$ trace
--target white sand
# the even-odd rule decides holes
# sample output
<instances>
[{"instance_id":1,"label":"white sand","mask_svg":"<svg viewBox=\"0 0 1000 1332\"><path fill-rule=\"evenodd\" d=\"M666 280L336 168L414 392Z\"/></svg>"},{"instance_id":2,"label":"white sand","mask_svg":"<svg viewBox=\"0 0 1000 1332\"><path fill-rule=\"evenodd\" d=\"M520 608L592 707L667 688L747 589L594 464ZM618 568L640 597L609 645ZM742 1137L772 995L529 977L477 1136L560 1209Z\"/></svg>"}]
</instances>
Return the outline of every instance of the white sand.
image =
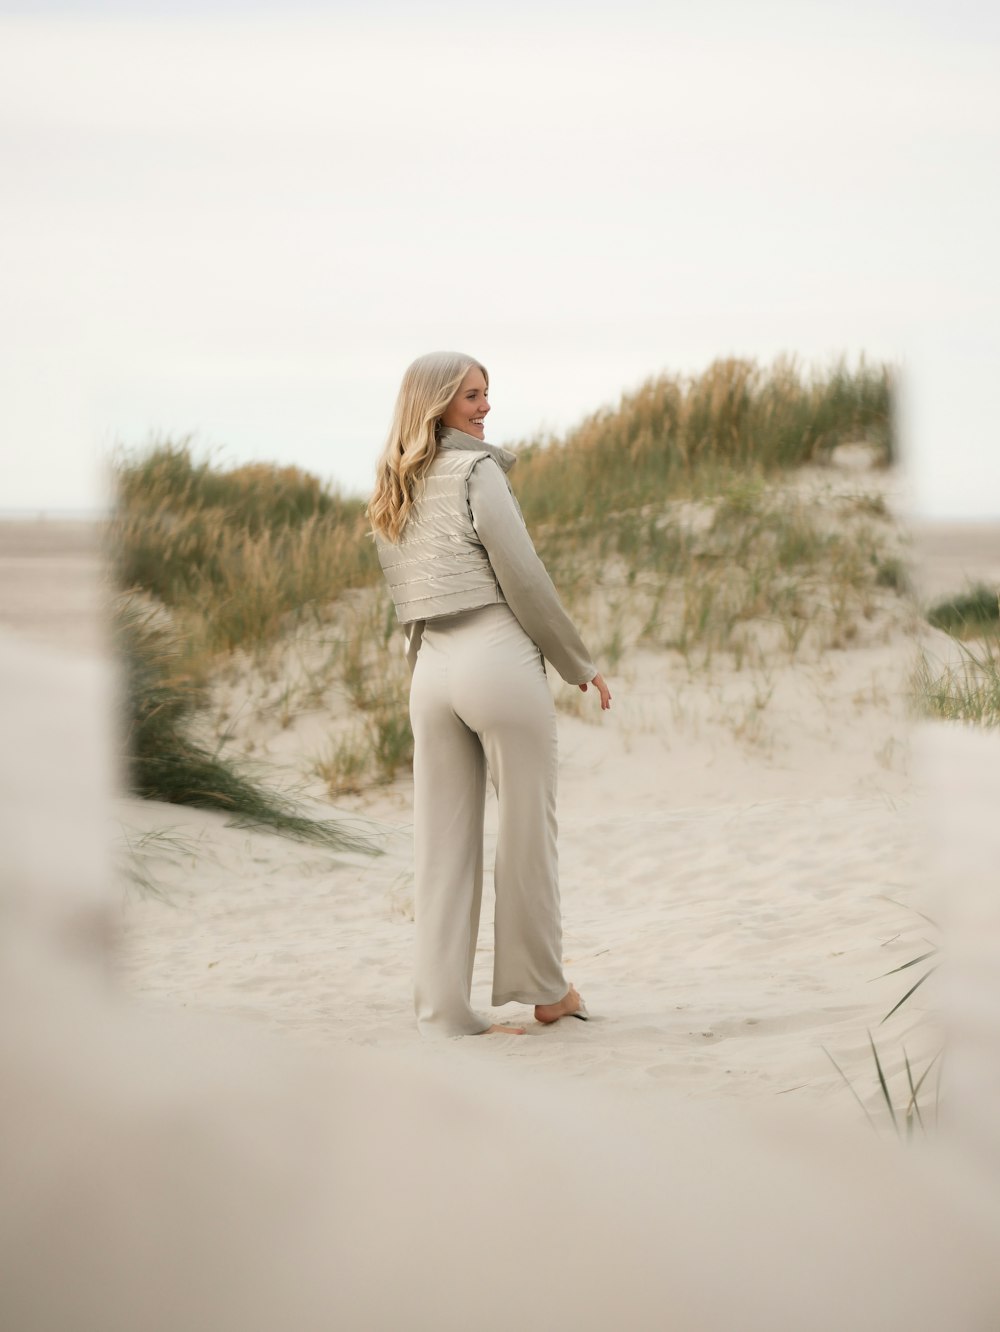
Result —
<instances>
[{"instance_id":1,"label":"white sand","mask_svg":"<svg viewBox=\"0 0 1000 1332\"><path fill-rule=\"evenodd\" d=\"M796 659L776 653L765 669L688 668L675 652L632 650L611 680L616 700L609 716L553 678L553 686L581 717L560 711L560 846L566 968L598 1020L542 1029L517 1005L493 1012L497 1019L529 1022L528 1036L461 1041L461 1060L508 1060L655 1094L809 1099L852 1122L861 1115L822 1046L859 1080L859 1091L876 1113L880 1099L865 1035L902 993L900 978L876 979L918 952L924 923L905 904L918 905L905 695L913 657L912 614L888 591L851 647ZM341 812L370 821L385 854L339 858L274 837L226 829L223 816L129 802L121 815L132 836L167 827L177 846L141 858L163 897L135 895L125 914L121 969L128 990L153 1000L252 1017L316 1048L355 1043L400 1050L417 1045L411 1005L412 896L410 842L411 785L407 778L380 792L341 803ZM278 690L247 673L224 693L234 746L275 764L283 777L309 782L309 758L322 750L338 700L281 719L259 699ZM883 1032L887 1067L901 1078L904 1037L912 1060L934 1048L916 1001ZM492 900L488 879L473 1002L489 1012ZM879 487L892 498L894 477L841 480L839 494ZM486 861L492 860L493 797Z\"/></svg>"},{"instance_id":2,"label":"white sand","mask_svg":"<svg viewBox=\"0 0 1000 1332\"><path fill-rule=\"evenodd\" d=\"M977 990L955 1116L969 1135L906 1154L872 1133L821 1048L837 1056L875 1116L880 1106L865 1034L903 991L904 978L873 979L918 952L929 927L908 908L934 903L952 864L975 881L981 837L954 863L931 834L952 790L976 817L958 821L966 838L995 803L996 737L979 737L974 753L943 727L922 736L915 770L903 700L913 649L908 614L886 601L859 643L805 665L775 662L767 680L732 671L689 677L668 653L633 654L618 675L611 717L561 715L561 845L567 968L598 1020L428 1046L413 1031L409 984L412 919L407 782L343 804L379 836L381 857L339 856L226 826L224 816L119 799L115 817L145 843L134 856L161 895L132 888L122 902L99 891L113 880L93 824L110 792L108 679L94 653L56 656L2 642L0 687L21 739L0 761L7 855L1 880L0 1043L9 1091L1 1106L0 1323L22 1332L69 1327L85 1330L408 1328L749 1329L985 1328L997 1324L998 1138L982 1103L994 1085L997 1024ZM305 711L285 726L246 707L258 755L303 778L330 719ZM903 1043L918 1068L938 1041L929 995L877 1031L899 1102ZM488 995L490 914L486 902L476 993ZM115 987L102 984L101 949L111 943Z\"/></svg>"}]
</instances>

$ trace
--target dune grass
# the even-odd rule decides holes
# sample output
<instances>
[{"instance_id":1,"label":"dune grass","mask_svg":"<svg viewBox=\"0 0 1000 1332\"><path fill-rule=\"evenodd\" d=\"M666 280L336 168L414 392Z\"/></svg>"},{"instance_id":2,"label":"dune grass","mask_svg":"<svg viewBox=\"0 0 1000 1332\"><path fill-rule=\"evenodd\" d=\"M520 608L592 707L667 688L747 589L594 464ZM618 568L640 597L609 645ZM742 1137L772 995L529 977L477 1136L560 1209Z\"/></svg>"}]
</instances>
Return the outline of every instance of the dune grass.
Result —
<instances>
[{"instance_id":1,"label":"dune grass","mask_svg":"<svg viewBox=\"0 0 1000 1332\"><path fill-rule=\"evenodd\" d=\"M1000 726L1000 593L996 587L977 584L937 603L927 611L927 622L954 638L959 656L957 663L944 665L933 662L926 651L920 653L912 682L913 701L918 714L985 727Z\"/></svg>"},{"instance_id":2,"label":"dune grass","mask_svg":"<svg viewBox=\"0 0 1000 1332\"><path fill-rule=\"evenodd\" d=\"M596 411L560 440L524 440L515 476L519 500L528 523L577 523L591 530L609 515L640 509L665 497L713 494L737 472L763 476L806 463L820 463L842 442L865 440L878 448L887 462L894 458L890 368L860 362L855 369L842 360L826 370L803 371L792 359L780 358L766 368L744 359L719 359L698 376L660 375L623 396L618 405Z\"/></svg>"},{"instance_id":3,"label":"dune grass","mask_svg":"<svg viewBox=\"0 0 1000 1332\"><path fill-rule=\"evenodd\" d=\"M115 469L118 503L110 531L110 551L118 584L125 590L139 588L171 609L191 657L274 641L291 616L321 610L343 590L374 581L379 565L367 532L363 502L338 495L298 468L261 465L221 468L195 458L187 440L176 445L166 441L139 455L118 457Z\"/></svg>"},{"instance_id":4,"label":"dune grass","mask_svg":"<svg viewBox=\"0 0 1000 1332\"><path fill-rule=\"evenodd\" d=\"M715 362L701 376L658 376L556 440L523 440L512 479L535 542L570 606L585 614L597 570L603 607L590 624L609 670L636 640L677 649L691 664L725 651L740 665L774 634L793 652L818 632L824 645L847 645L858 619L870 614L875 588L899 589L903 577L881 545L882 512L859 512L850 536L830 529L807 504L773 490L772 480L800 463L822 461L839 442L864 439L892 458L890 369L842 363L807 374L786 358L768 367L731 359ZM188 440L163 442L114 460L119 500L108 538L118 586L167 609L173 629L173 665L156 687L177 689L178 716L200 706L198 692L233 649L261 650L308 617L325 631L345 591L380 584L379 566L360 500L342 496L299 468L258 465L226 467L195 455ZM349 615L340 660L341 680L357 711L357 727L317 767L332 793L387 779L410 760L412 742L406 712L406 678L378 664L397 629L385 597L375 593L377 623ZM607 602L642 605L642 622L637 628L608 617ZM139 786L151 790L152 758L145 758Z\"/></svg>"},{"instance_id":5,"label":"dune grass","mask_svg":"<svg viewBox=\"0 0 1000 1332\"><path fill-rule=\"evenodd\" d=\"M835 365L825 372L804 373L789 359L767 367L732 359L715 362L699 377L654 377L615 407L596 412L559 441L524 440L513 479L529 528L550 551L593 544L601 557L614 550L634 568L668 566L684 555L673 530L661 521L666 501L725 492L733 509L736 477L755 498L769 473L823 458L837 443L865 437L891 456L890 371L885 367ZM344 590L377 582L380 570L360 499L346 498L298 468L259 464L225 468L195 457L189 441L156 443L144 452L119 455L115 462L118 503L110 531L110 550L120 588L141 590L169 607L193 658L274 641L293 616L323 612ZM794 555L795 541L809 538L788 523L779 556Z\"/></svg>"},{"instance_id":6,"label":"dune grass","mask_svg":"<svg viewBox=\"0 0 1000 1332\"><path fill-rule=\"evenodd\" d=\"M961 658L957 665L943 666L934 664L925 652L921 652L914 674L912 692L916 710L922 715L990 728L1000 726L1000 632L984 633L978 640L956 643Z\"/></svg>"},{"instance_id":7,"label":"dune grass","mask_svg":"<svg viewBox=\"0 0 1000 1332\"><path fill-rule=\"evenodd\" d=\"M903 561L885 545L887 511L880 496L858 496L839 524L829 524L818 508L781 485L798 465L823 463L839 443L865 441L888 463L894 457L891 372L887 366L838 364L806 373L786 358L764 368L746 360L715 361L700 377L655 377L612 407L595 413L559 442L526 441L511 478L541 554L574 610L581 610L596 559L604 572L617 566L630 584L655 588L641 639L680 651L689 662L707 663L717 651L730 652L740 665L762 641L787 645L793 653L820 634L824 646L846 646L876 601L875 588L905 593L909 585ZM622 648L612 628L602 634L604 649ZM759 634L765 624L776 632Z\"/></svg>"},{"instance_id":8,"label":"dune grass","mask_svg":"<svg viewBox=\"0 0 1000 1332\"><path fill-rule=\"evenodd\" d=\"M867 1035L881 1101L886 1110L889 1124L897 1138L909 1140L913 1138L916 1130L927 1136L930 1127L936 1128L940 1120L941 1078L944 1050L940 1047L926 1062L919 1076L903 1046L902 1053L905 1084L901 1101L897 1102L883 1058L869 1029ZM824 1052L860 1107L870 1127L878 1134L876 1123L853 1083L827 1048L822 1046ZM925 1093L924 1085L932 1071L937 1073L935 1082Z\"/></svg>"},{"instance_id":9,"label":"dune grass","mask_svg":"<svg viewBox=\"0 0 1000 1332\"><path fill-rule=\"evenodd\" d=\"M192 723L198 706L204 702L204 687L183 671L181 651L171 633L149 610L125 601L119 606L115 625L118 654L125 672L123 725L129 789L142 798L224 811L232 815L232 826L262 829L336 850L373 850L368 840L331 821L304 816L293 800L260 784L237 766L213 753L192 736Z\"/></svg>"},{"instance_id":10,"label":"dune grass","mask_svg":"<svg viewBox=\"0 0 1000 1332\"><path fill-rule=\"evenodd\" d=\"M897 567L887 518L860 510L838 513L833 520L823 503L780 481L734 474L711 499L666 502L647 512L626 512L605 518L598 531L585 540L570 526L546 526L537 533L538 547L571 608L596 636L595 648L609 663L638 642L679 652L689 666L707 667L721 653L733 667L753 666L782 652L793 658L806 650L848 647L887 595L903 593L907 581ZM642 607L642 624L609 621L606 607L615 597L633 613Z\"/></svg>"},{"instance_id":11,"label":"dune grass","mask_svg":"<svg viewBox=\"0 0 1000 1332\"><path fill-rule=\"evenodd\" d=\"M976 584L964 592L936 603L927 613L928 623L959 638L978 637L985 631L996 631L1000 626L1000 590L983 584Z\"/></svg>"},{"instance_id":12,"label":"dune grass","mask_svg":"<svg viewBox=\"0 0 1000 1332\"><path fill-rule=\"evenodd\" d=\"M908 1055L905 1045L901 1046L902 1066L893 1078L869 1028L867 1036L876 1081L889 1124L897 1137L911 1139L918 1129L925 1135L939 1123L945 1048L943 1042L924 1062L923 1071L918 1074ZM880 1028L903 1008L941 965L942 952L941 933L938 922L923 912L884 895L883 899L902 907L920 920L921 940L913 957L873 979L882 979L906 973L906 989L879 1021ZM824 1052L859 1105L870 1126L878 1133L876 1123L852 1081L828 1049L823 1045ZM899 1104L892 1083L904 1079L905 1083ZM935 933L933 940L926 937L927 925ZM925 1091L924 1086L932 1072L936 1075ZM920 975L913 981L913 968L920 968Z\"/></svg>"}]
</instances>

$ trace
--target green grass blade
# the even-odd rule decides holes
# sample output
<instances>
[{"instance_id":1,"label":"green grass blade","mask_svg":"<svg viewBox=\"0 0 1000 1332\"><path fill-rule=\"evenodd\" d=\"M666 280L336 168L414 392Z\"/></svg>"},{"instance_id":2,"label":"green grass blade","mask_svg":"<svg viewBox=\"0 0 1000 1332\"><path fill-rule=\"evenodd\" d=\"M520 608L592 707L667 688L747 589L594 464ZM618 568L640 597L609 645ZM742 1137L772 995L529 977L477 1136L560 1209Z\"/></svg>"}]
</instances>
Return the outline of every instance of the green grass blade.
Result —
<instances>
[{"instance_id":1,"label":"green grass blade","mask_svg":"<svg viewBox=\"0 0 1000 1332\"><path fill-rule=\"evenodd\" d=\"M881 1020L880 1025L889 1019L933 973L937 968L934 966L929 968L919 980L913 985Z\"/></svg>"},{"instance_id":2,"label":"green grass blade","mask_svg":"<svg viewBox=\"0 0 1000 1332\"><path fill-rule=\"evenodd\" d=\"M923 1131L924 1126L917 1097L917 1089L914 1084L911 1065L907 1054L903 1046L903 1054L907 1079L910 1090L910 1099L907 1105L905 1114L909 1131L912 1127L912 1123L914 1116Z\"/></svg>"},{"instance_id":3,"label":"green grass blade","mask_svg":"<svg viewBox=\"0 0 1000 1332\"><path fill-rule=\"evenodd\" d=\"M939 1059L943 1052L943 1048L936 1052L929 1062L923 1073L918 1080L915 1086L911 1086L911 1102L916 1110L918 1115L921 1119L921 1125L923 1128L923 1122L916 1099L926 1078Z\"/></svg>"},{"instance_id":4,"label":"green grass blade","mask_svg":"<svg viewBox=\"0 0 1000 1332\"><path fill-rule=\"evenodd\" d=\"M894 1129L899 1136L899 1126L895 1110L875 1044L869 1029L868 1035L884 1100L888 1108Z\"/></svg>"},{"instance_id":5,"label":"green grass blade","mask_svg":"<svg viewBox=\"0 0 1000 1332\"><path fill-rule=\"evenodd\" d=\"M937 954L939 950L935 946L925 953L911 959L905 963L882 974L874 979L880 979L900 972L908 968L918 964Z\"/></svg>"}]
</instances>

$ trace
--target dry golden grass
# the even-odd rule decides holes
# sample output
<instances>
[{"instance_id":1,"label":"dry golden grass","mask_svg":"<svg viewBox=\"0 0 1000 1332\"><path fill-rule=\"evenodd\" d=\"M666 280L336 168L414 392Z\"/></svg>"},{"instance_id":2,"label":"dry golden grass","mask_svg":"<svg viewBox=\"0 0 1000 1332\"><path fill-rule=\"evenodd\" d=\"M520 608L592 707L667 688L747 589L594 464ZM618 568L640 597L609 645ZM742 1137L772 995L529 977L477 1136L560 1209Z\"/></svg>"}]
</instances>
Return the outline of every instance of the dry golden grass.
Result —
<instances>
[{"instance_id":1,"label":"dry golden grass","mask_svg":"<svg viewBox=\"0 0 1000 1332\"><path fill-rule=\"evenodd\" d=\"M667 502L645 516L627 513L605 519L598 536L585 536L573 528L545 527L538 535L538 546L574 613L587 625L600 656L612 669L618 657L639 643L678 651L691 666L706 667L721 653L732 667L757 666L776 655L847 647L883 601L905 590L905 580L895 572L902 559L893 549L894 531L888 518L863 509L831 515L827 505L780 484L737 476L712 500Z\"/></svg>"},{"instance_id":2,"label":"dry golden grass","mask_svg":"<svg viewBox=\"0 0 1000 1332\"><path fill-rule=\"evenodd\" d=\"M316 478L296 468L255 465L221 470L194 458L188 445L165 443L136 458L120 458L117 465L118 503L109 533L110 549L119 586L128 591L139 589L166 605L189 648L192 661L237 647L265 643L277 637L292 616L320 612L345 589L373 582L379 571L361 503L327 491Z\"/></svg>"},{"instance_id":3,"label":"dry golden grass","mask_svg":"<svg viewBox=\"0 0 1000 1332\"><path fill-rule=\"evenodd\" d=\"M822 648L848 644L882 592L902 590L904 579L897 557L886 547L877 497L837 530L806 502L781 493L774 481L798 463L821 461L836 444L863 438L891 457L891 376L886 367L836 365L826 372L803 373L788 359L763 369L748 361L722 360L695 377L658 376L556 441L526 441L512 478L529 526L560 590L594 635L594 648L609 671L636 642L671 648L700 666L724 652L735 665L754 664L779 648L793 655L808 641ZM186 440L117 459L118 505L108 538L120 588L166 610L179 651L174 673L178 690L207 679L234 648L263 649L306 617L326 623L340 600L342 631L335 669L356 710L357 727L316 766L333 794L388 778L408 763L413 746L406 714L407 677L387 646L396 628L388 598L379 593L369 614L343 613L343 593L381 581L362 501L342 497L297 468L260 465L224 468L196 459Z\"/></svg>"},{"instance_id":4,"label":"dry golden grass","mask_svg":"<svg viewBox=\"0 0 1000 1332\"><path fill-rule=\"evenodd\" d=\"M922 715L988 727L1000 727L1000 633L987 631L978 639L958 642L960 660L956 665L946 666L932 664L925 653L921 653L914 676L913 689L917 709Z\"/></svg>"},{"instance_id":5,"label":"dry golden grass","mask_svg":"<svg viewBox=\"0 0 1000 1332\"><path fill-rule=\"evenodd\" d=\"M612 514L636 510L670 497L716 493L735 473L763 475L810 462L820 462L840 443L863 440L875 445L887 462L893 457L891 374L887 366L869 366L863 360L852 370L842 360L826 370L802 371L792 359L780 358L767 368L745 359L718 359L699 376L660 375L623 397L617 406L596 411L560 441L526 440L521 444L517 478L518 495L528 522L595 523Z\"/></svg>"}]
</instances>

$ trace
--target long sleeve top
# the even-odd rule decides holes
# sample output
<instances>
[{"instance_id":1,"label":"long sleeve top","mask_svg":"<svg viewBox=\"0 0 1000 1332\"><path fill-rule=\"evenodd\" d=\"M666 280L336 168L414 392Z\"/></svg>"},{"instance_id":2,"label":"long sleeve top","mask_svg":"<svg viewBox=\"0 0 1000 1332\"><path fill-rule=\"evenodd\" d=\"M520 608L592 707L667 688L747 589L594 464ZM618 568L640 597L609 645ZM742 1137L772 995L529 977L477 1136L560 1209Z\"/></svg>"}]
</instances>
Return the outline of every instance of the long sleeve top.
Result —
<instances>
[{"instance_id":1,"label":"long sleeve top","mask_svg":"<svg viewBox=\"0 0 1000 1332\"><path fill-rule=\"evenodd\" d=\"M574 623L563 606L550 577L536 551L517 504L498 463L487 457L478 462L469 476L468 497L474 528L487 554L504 598L524 629L566 682L577 685L592 680L598 671ZM407 659L412 671L416 660L425 621L419 619L404 627Z\"/></svg>"}]
</instances>

